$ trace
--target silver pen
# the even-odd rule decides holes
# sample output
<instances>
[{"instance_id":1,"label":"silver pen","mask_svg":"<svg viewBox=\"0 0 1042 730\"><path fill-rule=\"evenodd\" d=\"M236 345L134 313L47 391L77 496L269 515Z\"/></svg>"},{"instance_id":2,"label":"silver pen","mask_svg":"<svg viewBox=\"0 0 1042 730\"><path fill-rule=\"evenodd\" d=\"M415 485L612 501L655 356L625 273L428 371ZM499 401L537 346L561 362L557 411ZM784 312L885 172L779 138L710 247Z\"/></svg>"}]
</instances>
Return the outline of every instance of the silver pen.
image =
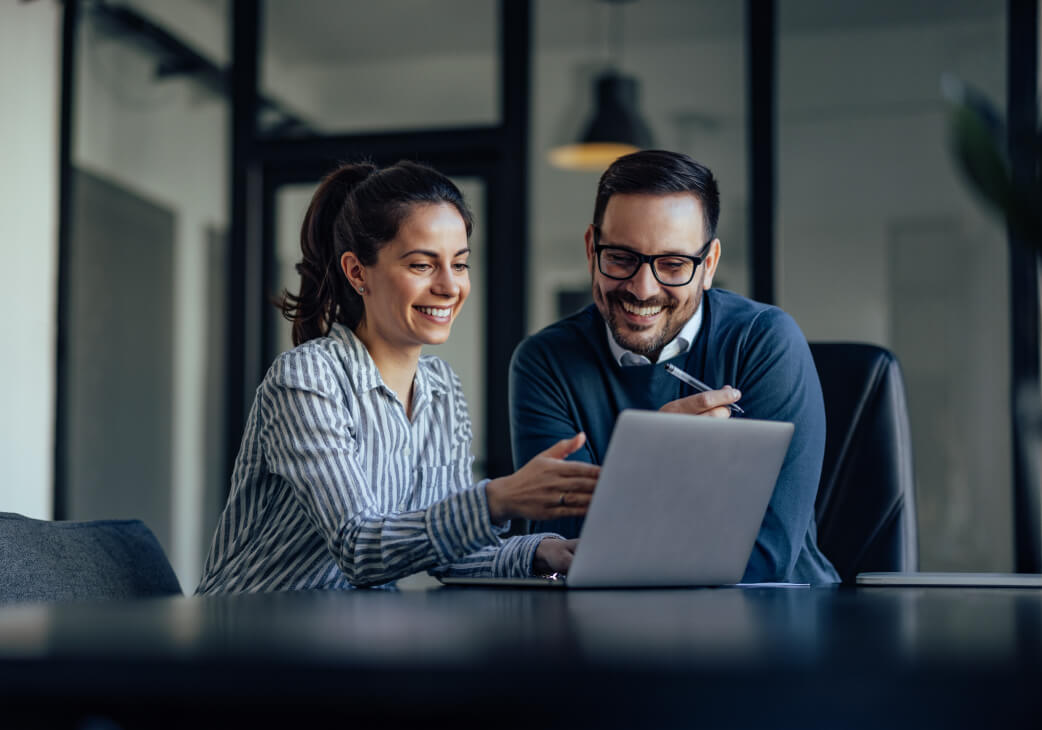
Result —
<instances>
[{"instance_id":1,"label":"silver pen","mask_svg":"<svg viewBox=\"0 0 1042 730\"><path fill-rule=\"evenodd\" d=\"M709 391L714 389L686 372L667 362L665 368L666 372L681 381L690 386L699 392ZM740 415L744 415L744 410L739 406L733 403L728 406L733 414Z\"/></svg>"}]
</instances>

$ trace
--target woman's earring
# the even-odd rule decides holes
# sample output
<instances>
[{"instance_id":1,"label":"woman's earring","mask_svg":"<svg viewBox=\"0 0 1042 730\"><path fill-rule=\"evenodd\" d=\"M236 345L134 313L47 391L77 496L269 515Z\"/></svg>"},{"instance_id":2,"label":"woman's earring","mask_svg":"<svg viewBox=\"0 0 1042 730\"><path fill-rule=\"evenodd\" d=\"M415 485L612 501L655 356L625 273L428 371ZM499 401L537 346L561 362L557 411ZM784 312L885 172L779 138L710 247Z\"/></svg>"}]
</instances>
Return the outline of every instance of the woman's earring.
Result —
<instances>
[{"instance_id":1,"label":"woman's earring","mask_svg":"<svg viewBox=\"0 0 1042 730\"><path fill-rule=\"evenodd\" d=\"M359 294L363 294L365 292L365 288L361 286L360 286L358 290Z\"/></svg>"}]
</instances>

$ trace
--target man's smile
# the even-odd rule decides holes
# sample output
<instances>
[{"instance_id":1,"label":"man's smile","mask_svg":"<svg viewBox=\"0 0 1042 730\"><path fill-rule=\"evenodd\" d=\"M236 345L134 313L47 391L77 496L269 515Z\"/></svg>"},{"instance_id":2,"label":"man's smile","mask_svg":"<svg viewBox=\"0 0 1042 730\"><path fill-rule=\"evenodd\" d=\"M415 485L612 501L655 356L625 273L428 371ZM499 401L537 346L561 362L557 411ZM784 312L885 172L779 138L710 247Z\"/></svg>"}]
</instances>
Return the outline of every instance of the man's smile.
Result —
<instances>
[{"instance_id":1,"label":"man's smile","mask_svg":"<svg viewBox=\"0 0 1042 730\"><path fill-rule=\"evenodd\" d=\"M638 306L622 300L620 303L623 309L628 313L632 315L644 318L651 318L663 311L664 307L660 305L648 305Z\"/></svg>"},{"instance_id":2,"label":"man's smile","mask_svg":"<svg viewBox=\"0 0 1042 730\"><path fill-rule=\"evenodd\" d=\"M631 327L643 328L653 325L672 311L675 307L669 302L664 302L660 299L656 300L638 301L620 292L609 293L607 297L615 312L615 317L621 320Z\"/></svg>"}]
</instances>

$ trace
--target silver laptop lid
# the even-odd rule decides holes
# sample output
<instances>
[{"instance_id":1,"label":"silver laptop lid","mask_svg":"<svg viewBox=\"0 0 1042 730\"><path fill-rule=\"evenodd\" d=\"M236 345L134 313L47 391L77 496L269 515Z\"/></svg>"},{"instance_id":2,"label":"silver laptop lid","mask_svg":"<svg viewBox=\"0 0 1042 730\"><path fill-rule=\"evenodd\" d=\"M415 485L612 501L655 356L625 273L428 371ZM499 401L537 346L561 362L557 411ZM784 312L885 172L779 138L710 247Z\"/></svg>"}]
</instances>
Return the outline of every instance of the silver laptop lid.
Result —
<instances>
[{"instance_id":1,"label":"silver laptop lid","mask_svg":"<svg viewBox=\"0 0 1042 730\"><path fill-rule=\"evenodd\" d=\"M569 587L685 586L733 584L741 580L793 433L793 424L745 419L723 419L648 411L624 410L617 419L593 499L581 533L579 545L567 580Z\"/></svg>"}]
</instances>

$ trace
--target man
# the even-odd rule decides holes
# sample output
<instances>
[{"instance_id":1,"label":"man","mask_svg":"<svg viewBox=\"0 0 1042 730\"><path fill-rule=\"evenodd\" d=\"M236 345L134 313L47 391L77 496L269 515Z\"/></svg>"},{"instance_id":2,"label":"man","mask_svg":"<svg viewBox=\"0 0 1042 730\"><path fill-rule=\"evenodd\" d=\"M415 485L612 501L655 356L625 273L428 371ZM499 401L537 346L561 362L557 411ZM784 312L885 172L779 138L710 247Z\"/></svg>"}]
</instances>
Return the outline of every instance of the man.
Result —
<instances>
[{"instance_id":1,"label":"man","mask_svg":"<svg viewBox=\"0 0 1042 730\"><path fill-rule=\"evenodd\" d=\"M586 255L591 276L594 304L524 340L515 351L510 370L512 437L515 464L523 464L552 444L583 430L587 445L572 457L601 464L618 413L627 407L726 417L739 398L747 417L792 422L796 429L745 573L744 581L839 582L838 574L817 547L813 513L824 450L825 418L821 389L808 345L796 323L784 311L711 286L722 252L715 232L719 215L719 191L711 171L685 155L663 151L642 151L617 159L599 181L592 224L585 231ZM671 363L720 390L697 393L665 372L664 364ZM535 529L577 538L582 518L536 523Z\"/></svg>"}]
</instances>

